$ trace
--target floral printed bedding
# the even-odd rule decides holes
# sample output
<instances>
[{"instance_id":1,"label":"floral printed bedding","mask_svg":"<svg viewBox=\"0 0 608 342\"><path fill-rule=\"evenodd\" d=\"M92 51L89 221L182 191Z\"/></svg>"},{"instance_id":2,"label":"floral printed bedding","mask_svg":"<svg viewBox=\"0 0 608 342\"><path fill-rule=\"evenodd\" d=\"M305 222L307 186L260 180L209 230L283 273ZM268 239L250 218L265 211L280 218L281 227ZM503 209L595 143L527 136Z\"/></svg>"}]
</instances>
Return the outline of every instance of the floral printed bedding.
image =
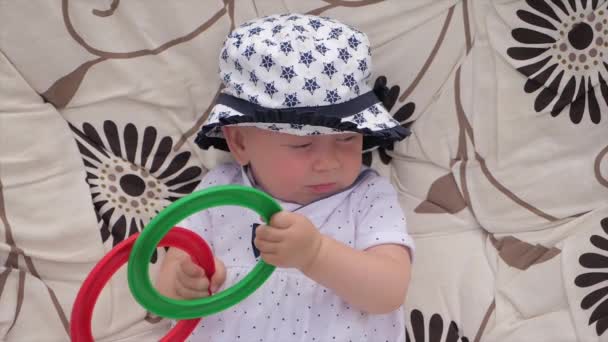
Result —
<instances>
[{"instance_id":1,"label":"floral printed bedding","mask_svg":"<svg viewBox=\"0 0 608 342\"><path fill-rule=\"evenodd\" d=\"M405 304L408 342L494 341L608 341L608 17L608 0L559 0L273 1L88 1L0 1L0 341L67 341L72 303L82 282L95 263L114 246L143 228L162 208L191 192L209 168L230 157L222 152L203 152L192 141L220 89L216 60L224 37L233 27L253 17L286 12L309 13L334 17L369 34L374 62L371 81L394 118L414 132L404 142L363 155L365 162L389 177L399 191L401 203L417 245L411 287ZM130 297L124 268L113 278L100 297L92 324L96 341L158 341L170 323L146 312ZM155 273L165 249L159 249L151 262Z\"/></svg>"}]
</instances>

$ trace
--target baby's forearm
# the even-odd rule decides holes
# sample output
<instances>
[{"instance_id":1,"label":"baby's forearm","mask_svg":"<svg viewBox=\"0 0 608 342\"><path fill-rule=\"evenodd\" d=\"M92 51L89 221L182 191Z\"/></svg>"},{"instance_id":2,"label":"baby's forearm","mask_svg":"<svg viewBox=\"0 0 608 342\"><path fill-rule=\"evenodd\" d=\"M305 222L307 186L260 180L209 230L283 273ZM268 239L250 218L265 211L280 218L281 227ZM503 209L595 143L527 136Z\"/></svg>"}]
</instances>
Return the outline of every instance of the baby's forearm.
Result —
<instances>
[{"instance_id":1,"label":"baby's forearm","mask_svg":"<svg viewBox=\"0 0 608 342\"><path fill-rule=\"evenodd\" d=\"M323 236L320 250L317 257L306 269L302 270L305 275L322 285L332 290L346 302L363 311L376 314L388 313L395 310L404 302L410 278L411 265L408 250L402 246L390 244L373 247L365 251L357 250L326 236Z\"/></svg>"}]
</instances>

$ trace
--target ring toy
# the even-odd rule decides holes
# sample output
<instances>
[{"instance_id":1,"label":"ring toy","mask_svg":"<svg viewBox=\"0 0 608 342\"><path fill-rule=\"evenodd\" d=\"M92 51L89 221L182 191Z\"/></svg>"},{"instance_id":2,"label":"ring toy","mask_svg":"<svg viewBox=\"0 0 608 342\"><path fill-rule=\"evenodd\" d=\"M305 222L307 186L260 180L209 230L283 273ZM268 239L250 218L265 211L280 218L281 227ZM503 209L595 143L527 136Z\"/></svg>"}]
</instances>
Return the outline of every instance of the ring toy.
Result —
<instances>
[{"instance_id":1,"label":"ring toy","mask_svg":"<svg viewBox=\"0 0 608 342\"><path fill-rule=\"evenodd\" d=\"M131 249L139 234L135 234L117 245L96 264L83 283L76 297L71 314L70 329L71 340L77 342L93 342L91 324L94 306L104 286L123 264L128 261ZM195 233L180 227L174 227L160 242L159 246L169 246L179 248L187 252L197 264L205 269L206 274L212 275L215 271L215 265L211 250L205 241ZM184 341L196 327L201 318L178 321L178 323L160 340L164 342L177 341Z\"/></svg>"},{"instance_id":2,"label":"ring toy","mask_svg":"<svg viewBox=\"0 0 608 342\"><path fill-rule=\"evenodd\" d=\"M225 290L209 297L187 300L177 300L161 295L152 285L149 275L149 261L156 247L163 237L173 226L189 216L202 210L214 207L228 205L236 205L251 209L258 213L264 221L268 223L273 214L281 211L281 207L272 197L256 189L239 185L224 185L212 187L193 193L181 198L165 208L147 225L135 242L129 258L128 269L128 281L131 292L139 304L151 312L162 317L182 320L203 317L220 312L236 304L246 298L264 283L276 268L260 260L250 272L242 280Z\"/></svg>"}]
</instances>

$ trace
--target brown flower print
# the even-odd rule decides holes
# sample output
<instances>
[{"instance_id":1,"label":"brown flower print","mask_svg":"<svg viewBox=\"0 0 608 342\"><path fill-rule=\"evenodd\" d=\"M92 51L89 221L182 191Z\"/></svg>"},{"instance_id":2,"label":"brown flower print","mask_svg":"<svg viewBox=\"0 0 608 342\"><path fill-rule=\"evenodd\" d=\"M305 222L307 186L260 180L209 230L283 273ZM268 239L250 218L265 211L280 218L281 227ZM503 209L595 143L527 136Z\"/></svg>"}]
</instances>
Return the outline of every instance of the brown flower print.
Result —
<instances>
[{"instance_id":1,"label":"brown flower print","mask_svg":"<svg viewBox=\"0 0 608 342\"><path fill-rule=\"evenodd\" d=\"M527 93L538 92L534 105L535 112L542 112L550 109L551 116L556 117L569 105L570 121L578 125L587 112L592 123L598 124L601 120L601 102L608 103L608 1L568 0L528 0L526 8L518 10L515 15L526 25L512 30L512 36L521 46L512 47L507 50L508 56L515 60L527 63L517 69L528 78L523 89Z\"/></svg>"},{"instance_id":2,"label":"brown flower print","mask_svg":"<svg viewBox=\"0 0 608 342\"><path fill-rule=\"evenodd\" d=\"M602 230L600 235L592 235L589 242L595 247L594 252L584 253L579 258L579 264L590 271L580 274L575 279L575 285L581 288L589 288L589 293L581 300L581 309L586 310L591 309L591 314L589 320L588 325L596 324L595 328L598 336L603 335L608 328L608 272L605 271L608 267L608 216L600 221Z\"/></svg>"},{"instance_id":3,"label":"brown flower print","mask_svg":"<svg viewBox=\"0 0 608 342\"><path fill-rule=\"evenodd\" d=\"M174 144L171 137L160 137L156 128L149 126L139 130L132 122L120 129L115 122L107 120L98 128L89 123L84 123L81 130L73 126L70 127L75 134L78 147L82 155L87 175L86 179L90 187L94 206L97 213L102 242L112 239L113 246L141 230L155 215L172 202L192 192L199 183L203 173L201 168L191 162L191 153L187 151L179 152L173 151Z\"/></svg>"},{"instance_id":4,"label":"brown flower print","mask_svg":"<svg viewBox=\"0 0 608 342\"><path fill-rule=\"evenodd\" d=\"M399 95L400 89L399 85L392 86L390 89L387 85L387 78L384 76L379 76L376 80L373 88L374 92L386 109L390 112L397 100ZM408 102L400 108L393 114L393 118L399 122L400 122L403 127L408 128L412 125L413 122L405 122L411 117L415 110L415 104L412 102ZM392 159L386 152L388 150L393 150L393 145L385 147L380 147L378 150L381 162L388 165ZM367 152L363 154L363 164L371 167L372 159L372 152Z\"/></svg>"},{"instance_id":5,"label":"brown flower print","mask_svg":"<svg viewBox=\"0 0 608 342\"><path fill-rule=\"evenodd\" d=\"M423 313L416 309L411 311L409 318L411 329L411 331L406 331L406 342L467 342L470 340L466 337L462 336L457 325L454 321L450 321L449 325L444 327L444 319L437 313L433 314L428 321L428 327L425 323ZM444 328L446 329L444 333Z\"/></svg>"}]
</instances>

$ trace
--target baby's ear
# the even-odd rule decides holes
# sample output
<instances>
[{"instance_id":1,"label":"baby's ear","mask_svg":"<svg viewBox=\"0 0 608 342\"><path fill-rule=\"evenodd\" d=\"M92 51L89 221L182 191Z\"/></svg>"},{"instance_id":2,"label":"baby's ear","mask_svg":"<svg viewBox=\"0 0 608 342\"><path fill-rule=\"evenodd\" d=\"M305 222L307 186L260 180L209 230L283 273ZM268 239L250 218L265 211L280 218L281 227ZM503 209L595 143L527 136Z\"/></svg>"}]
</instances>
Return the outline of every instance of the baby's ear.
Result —
<instances>
[{"instance_id":1,"label":"baby's ear","mask_svg":"<svg viewBox=\"0 0 608 342\"><path fill-rule=\"evenodd\" d=\"M244 135L245 133L240 127L228 126L223 126L222 131L230 151L235 160L241 165L246 165L249 163L249 159L245 143Z\"/></svg>"}]
</instances>

